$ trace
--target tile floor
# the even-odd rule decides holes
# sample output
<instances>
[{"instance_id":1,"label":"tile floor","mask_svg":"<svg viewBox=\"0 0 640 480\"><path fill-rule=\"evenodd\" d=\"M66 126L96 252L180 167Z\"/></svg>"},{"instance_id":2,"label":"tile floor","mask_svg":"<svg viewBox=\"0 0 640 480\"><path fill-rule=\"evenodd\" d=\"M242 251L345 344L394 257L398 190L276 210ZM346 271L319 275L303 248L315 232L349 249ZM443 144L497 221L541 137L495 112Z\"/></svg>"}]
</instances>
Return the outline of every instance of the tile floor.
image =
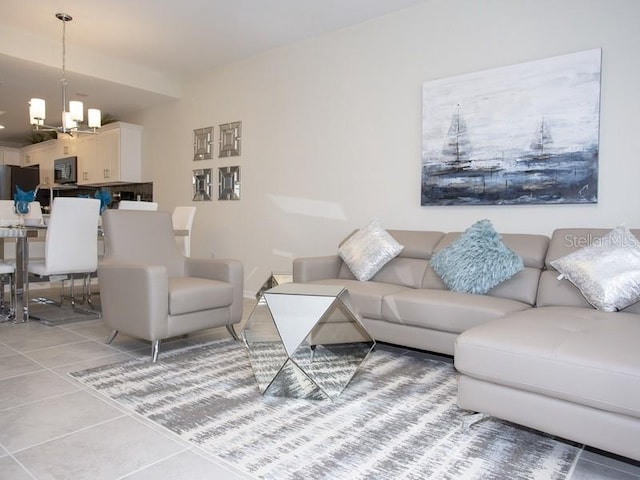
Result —
<instances>
[{"instance_id":1,"label":"tile floor","mask_svg":"<svg viewBox=\"0 0 640 480\"><path fill-rule=\"evenodd\" d=\"M68 372L149 355L149 344L121 335L109 346L103 344L109 332L99 319L53 327L45 326L35 321L20 325L0 323L0 480L47 479L99 480L104 479L214 479L221 480L248 479L252 477L213 457L149 422L84 388L67 376ZM640 465L585 450L581 455L571 478L577 480L615 479L622 480L640 480ZM161 351L229 336L223 327L162 345ZM251 311L252 301L247 299L246 314Z\"/></svg>"}]
</instances>

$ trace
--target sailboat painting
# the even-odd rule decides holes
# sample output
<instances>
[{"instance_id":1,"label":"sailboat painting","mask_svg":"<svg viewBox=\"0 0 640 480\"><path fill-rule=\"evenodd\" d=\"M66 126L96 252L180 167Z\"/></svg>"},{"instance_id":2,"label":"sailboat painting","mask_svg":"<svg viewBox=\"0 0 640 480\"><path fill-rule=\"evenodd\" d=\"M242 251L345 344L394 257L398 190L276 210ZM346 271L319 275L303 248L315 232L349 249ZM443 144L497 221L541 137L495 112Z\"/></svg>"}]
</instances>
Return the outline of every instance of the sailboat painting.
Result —
<instances>
[{"instance_id":1,"label":"sailboat painting","mask_svg":"<svg viewBox=\"0 0 640 480\"><path fill-rule=\"evenodd\" d=\"M449 205L585 204L597 203L598 180L601 49L586 51L423 83L421 206Z\"/></svg>"}]
</instances>

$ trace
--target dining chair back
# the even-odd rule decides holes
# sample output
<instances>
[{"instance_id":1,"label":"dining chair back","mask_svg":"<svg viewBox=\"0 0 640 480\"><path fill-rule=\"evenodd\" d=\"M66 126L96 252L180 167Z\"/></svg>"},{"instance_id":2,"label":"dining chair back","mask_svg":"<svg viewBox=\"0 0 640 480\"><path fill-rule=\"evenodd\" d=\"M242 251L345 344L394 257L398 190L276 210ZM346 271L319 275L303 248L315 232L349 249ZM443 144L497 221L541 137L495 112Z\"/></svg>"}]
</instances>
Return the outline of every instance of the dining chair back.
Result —
<instances>
[{"instance_id":1,"label":"dining chair back","mask_svg":"<svg viewBox=\"0 0 640 480\"><path fill-rule=\"evenodd\" d=\"M185 235L176 235L175 240L178 247L185 257L190 257L191 253L191 233L194 219L196 212L196 207L192 206L176 206L173 211L172 216L172 223L174 230L185 230L189 233Z\"/></svg>"},{"instance_id":2,"label":"dining chair back","mask_svg":"<svg viewBox=\"0 0 640 480\"><path fill-rule=\"evenodd\" d=\"M0 226L10 226L18 224L18 217L15 211L15 206L13 200L0 200Z\"/></svg>"},{"instance_id":3,"label":"dining chair back","mask_svg":"<svg viewBox=\"0 0 640 480\"><path fill-rule=\"evenodd\" d=\"M99 199L67 197L56 197L54 199L45 239L44 261L29 262L28 269L29 273L42 277L63 276L69 276L71 280L71 303L75 308L75 301L73 289L73 279L75 274L83 274L85 289L90 275L97 270L98 255L97 238L100 203ZM90 289L86 292L90 304ZM83 291L83 302L85 296Z\"/></svg>"},{"instance_id":4,"label":"dining chair back","mask_svg":"<svg viewBox=\"0 0 640 480\"><path fill-rule=\"evenodd\" d=\"M41 225L44 223L42 210L41 205L39 201L34 201L29 203L29 213L24 217L25 225Z\"/></svg>"},{"instance_id":5,"label":"dining chair back","mask_svg":"<svg viewBox=\"0 0 640 480\"><path fill-rule=\"evenodd\" d=\"M135 201L121 200L118 205L118 209L123 210L143 210L158 211L158 202Z\"/></svg>"},{"instance_id":6,"label":"dining chair back","mask_svg":"<svg viewBox=\"0 0 640 480\"><path fill-rule=\"evenodd\" d=\"M15 265L10 264L8 263L0 262L0 322L6 321L14 316L15 302L14 298L16 291L14 281ZM5 285L10 285L10 300L8 306L5 300Z\"/></svg>"},{"instance_id":7,"label":"dining chair back","mask_svg":"<svg viewBox=\"0 0 640 480\"><path fill-rule=\"evenodd\" d=\"M4 318L8 318L8 315L13 304L13 295L15 290L14 279L15 265L2 262L0 266L0 313L2 313ZM15 212L14 204L14 200L0 200L0 227L6 227L16 225L18 220L18 216ZM5 284L10 284L11 296L10 307L6 306L4 294ZM6 252L4 252L4 244L3 246L3 258L6 258Z\"/></svg>"},{"instance_id":8,"label":"dining chair back","mask_svg":"<svg viewBox=\"0 0 640 480\"><path fill-rule=\"evenodd\" d=\"M15 205L13 200L0 200L0 226L4 226L17 225L19 218L15 211ZM42 209L39 201L34 201L29 203L29 213L24 216L25 223L29 225L42 224L43 220Z\"/></svg>"}]
</instances>

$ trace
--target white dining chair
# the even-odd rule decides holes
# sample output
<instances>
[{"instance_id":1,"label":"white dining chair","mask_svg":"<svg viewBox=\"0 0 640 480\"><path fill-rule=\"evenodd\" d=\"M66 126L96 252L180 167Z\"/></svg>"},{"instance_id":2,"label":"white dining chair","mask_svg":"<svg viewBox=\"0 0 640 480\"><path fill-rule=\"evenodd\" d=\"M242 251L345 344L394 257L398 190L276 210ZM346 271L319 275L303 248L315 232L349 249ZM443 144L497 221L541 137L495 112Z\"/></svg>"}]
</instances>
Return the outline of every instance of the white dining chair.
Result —
<instances>
[{"instance_id":1,"label":"white dining chair","mask_svg":"<svg viewBox=\"0 0 640 480\"><path fill-rule=\"evenodd\" d=\"M29 203L29 213L24 217L24 221L26 226L35 226L44 224L43 215L41 205L39 201L34 201Z\"/></svg>"},{"instance_id":2,"label":"white dining chair","mask_svg":"<svg viewBox=\"0 0 640 480\"><path fill-rule=\"evenodd\" d=\"M176 206L173 211L172 216L172 224L174 230L185 230L189 233L185 235L175 235L176 243L182 254L186 257L190 257L191 251L190 247L191 245L191 233L194 219L196 212L196 207L192 206Z\"/></svg>"},{"instance_id":3,"label":"white dining chair","mask_svg":"<svg viewBox=\"0 0 640 480\"><path fill-rule=\"evenodd\" d=\"M14 310L15 282L15 265L10 263L6 263L5 258L7 253L5 250L6 246L2 244L3 258L0 264L0 312L2 315L0 321L4 321L10 317ZM14 200L0 200L0 227L15 226L18 222L18 216L15 212ZM5 297L5 291L7 284L10 290L8 306ZM5 239L0 239L1 242Z\"/></svg>"},{"instance_id":4,"label":"white dining chair","mask_svg":"<svg viewBox=\"0 0 640 480\"><path fill-rule=\"evenodd\" d=\"M17 225L19 218L15 211L15 205L13 200L0 200L0 226L4 226ZM25 225L39 225L43 223L43 218L42 209L39 201L34 201L29 203L29 213L24 216Z\"/></svg>"},{"instance_id":5,"label":"white dining chair","mask_svg":"<svg viewBox=\"0 0 640 480\"><path fill-rule=\"evenodd\" d=\"M18 221L18 216L15 212L15 206L13 200L0 200L0 227L4 227L17 225Z\"/></svg>"},{"instance_id":6,"label":"white dining chair","mask_svg":"<svg viewBox=\"0 0 640 480\"><path fill-rule=\"evenodd\" d=\"M54 199L45 239L44 261L29 261L28 273L41 277L47 277L51 280L63 280L60 299L61 305L64 298L64 280L70 279L70 300L72 307L76 310L76 301L74 293L74 277L81 274L83 278L83 294L81 303L87 302L91 309L90 275L97 271L98 255L97 238L100 203L99 199L68 197L56 197Z\"/></svg>"},{"instance_id":7,"label":"white dining chair","mask_svg":"<svg viewBox=\"0 0 640 480\"><path fill-rule=\"evenodd\" d=\"M8 319L12 316L14 308L15 282L14 278L15 270L15 266L11 264L0 262L0 322L6 321ZM5 292L6 284L10 286L9 303L8 307L5 298Z\"/></svg>"},{"instance_id":8,"label":"white dining chair","mask_svg":"<svg viewBox=\"0 0 640 480\"><path fill-rule=\"evenodd\" d=\"M118 205L118 209L123 210L141 210L158 211L158 202L135 201L121 200Z\"/></svg>"}]
</instances>

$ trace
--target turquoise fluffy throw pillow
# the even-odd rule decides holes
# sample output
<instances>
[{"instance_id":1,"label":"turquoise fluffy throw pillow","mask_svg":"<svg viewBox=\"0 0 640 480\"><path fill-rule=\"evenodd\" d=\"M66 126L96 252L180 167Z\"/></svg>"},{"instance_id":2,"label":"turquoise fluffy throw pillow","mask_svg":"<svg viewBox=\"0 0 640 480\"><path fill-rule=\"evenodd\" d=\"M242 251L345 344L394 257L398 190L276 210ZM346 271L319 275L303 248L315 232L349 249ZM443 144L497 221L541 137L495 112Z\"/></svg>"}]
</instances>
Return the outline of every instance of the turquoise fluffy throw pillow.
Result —
<instances>
[{"instance_id":1,"label":"turquoise fluffy throw pillow","mask_svg":"<svg viewBox=\"0 0 640 480\"><path fill-rule=\"evenodd\" d=\"M484 219L477 222L469 228L448 246L432 256L431 263L433 269L450 290L467 293L484 294L496 286L513 276L524 268L522 259L505 245L489 220Z\"/></svg>"}]
</instances>

